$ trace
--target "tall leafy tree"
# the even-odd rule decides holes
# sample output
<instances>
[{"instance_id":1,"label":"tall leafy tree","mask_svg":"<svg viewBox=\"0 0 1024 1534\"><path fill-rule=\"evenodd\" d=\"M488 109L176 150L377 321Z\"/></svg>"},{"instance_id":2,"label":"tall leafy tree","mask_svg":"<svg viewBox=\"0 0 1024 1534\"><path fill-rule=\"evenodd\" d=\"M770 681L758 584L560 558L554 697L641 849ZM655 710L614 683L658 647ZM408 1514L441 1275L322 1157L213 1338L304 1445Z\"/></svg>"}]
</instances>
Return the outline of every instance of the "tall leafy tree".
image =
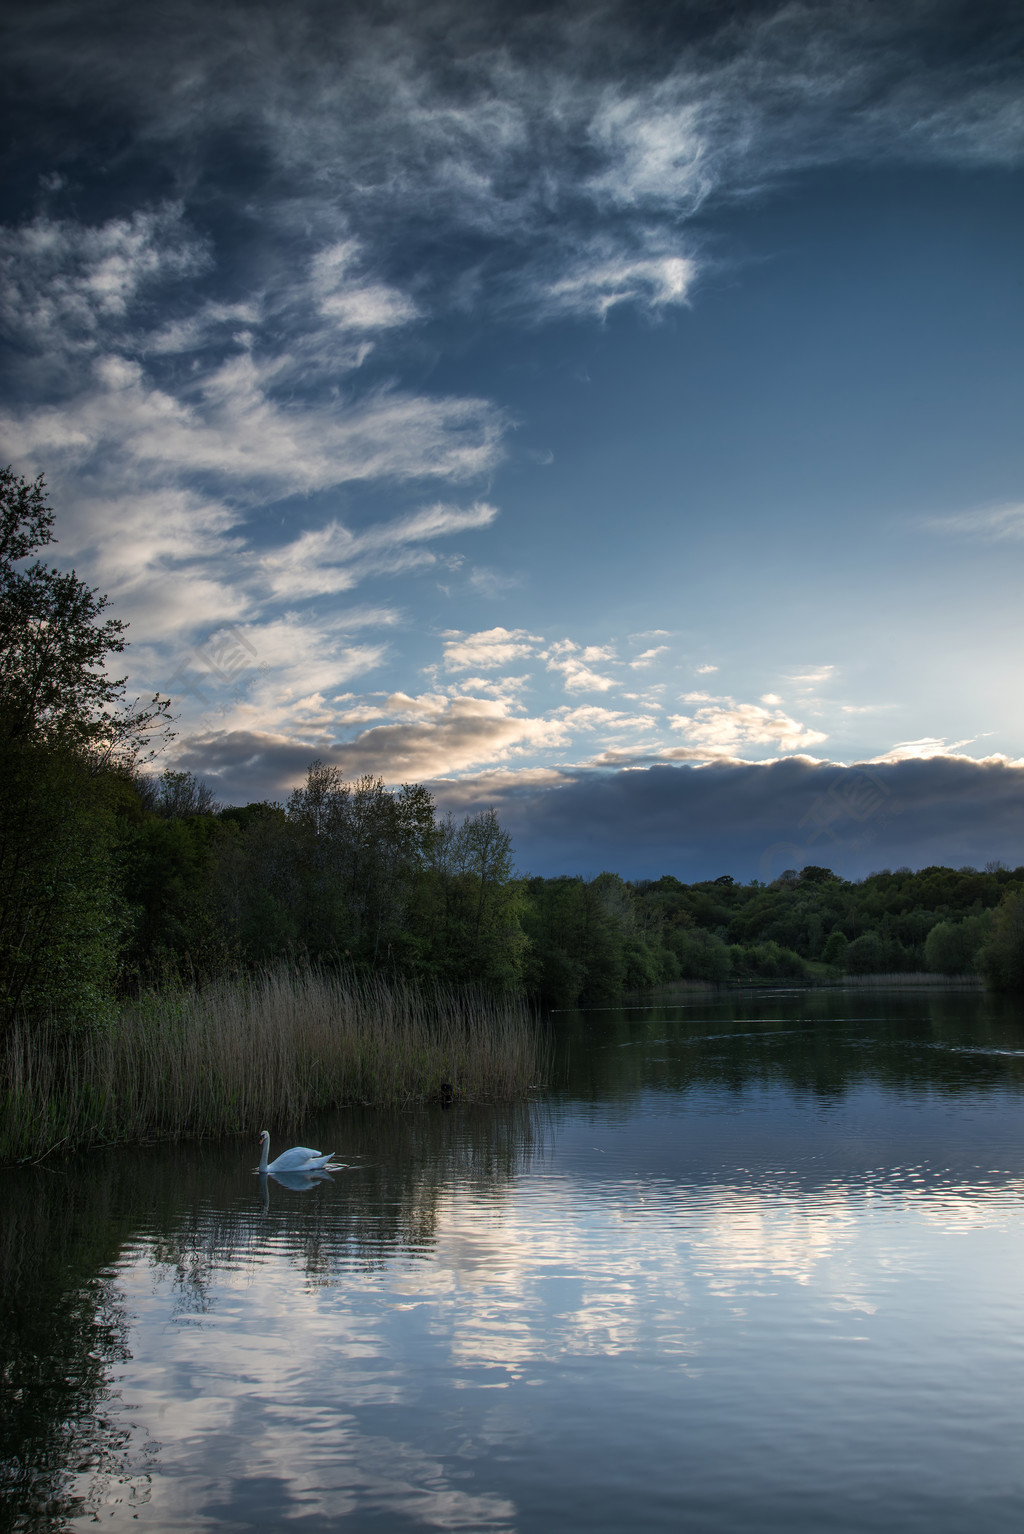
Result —
<instances>
[{"instance_id":1,"label":"tall leafy tree","mask_svg":"<svg viewBox=\"0 0 1024 1534\"><path fill-rule=\"evenodd\" d=\"M33 556L55 542L54 517L41 476L30 482L9 467L0 471L0 775L5 791L0 816L0 1024L9 1025L19 1013L49 1017L68 1025L94 1021L108 1011L116 962L119 916L111 856L117 800L126 792L126 778L155 732L166 727L167 700L155 698L146 707L125 700L125 677L111 676L106 663L125 649L125 624L106 615L108 600L76 577Z\"/></svg>"},{"instance_id":2,"label":"tall leafy tree","mask_svg":"<svg viewBox=\"0 0 1024 1534\"><path fill-rule=\"evenodd\" d=\"M31 483L8 467L0 471L0 738L8 742L88 749L100 760L136 761L165 721L170 700L155 696L145 707L125 699L126 677L111 677L107 668L108 659L125 651L125 622L106 615L110 600L77 578L75 571L64 572L32 556L57 541L53 531L55 519L41 474Z\"/></svg>"}]
</instances>

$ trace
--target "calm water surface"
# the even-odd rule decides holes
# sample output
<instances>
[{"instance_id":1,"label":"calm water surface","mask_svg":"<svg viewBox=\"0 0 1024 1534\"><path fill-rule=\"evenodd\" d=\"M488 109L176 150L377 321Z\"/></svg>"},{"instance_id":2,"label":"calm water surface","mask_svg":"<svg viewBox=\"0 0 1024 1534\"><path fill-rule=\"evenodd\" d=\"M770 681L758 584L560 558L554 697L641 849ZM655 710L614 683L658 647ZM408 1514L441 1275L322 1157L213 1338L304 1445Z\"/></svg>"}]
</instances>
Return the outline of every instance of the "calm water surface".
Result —
<instances>
[{"instance_id":1,"label":"calm water surface","mask_svg":"<svg viewBox=\"0 0 1024 1534\"><path fill-rule=\"evenodd\" d=\"M128 1150L4 1174L0 1217L3 1486L8 1525L23 1530L148 1527L159 1530L717 1531L1018 1531L1024 1519L1024 1011L972 993L774 993L554 1016L553 1088L517 1108L342 1112L310 1125L270 1125L278 1149L295 1139L337 1150L347 1169L306 1188L259 1181L256 1140Z\"/></svg>"}]
</instances>

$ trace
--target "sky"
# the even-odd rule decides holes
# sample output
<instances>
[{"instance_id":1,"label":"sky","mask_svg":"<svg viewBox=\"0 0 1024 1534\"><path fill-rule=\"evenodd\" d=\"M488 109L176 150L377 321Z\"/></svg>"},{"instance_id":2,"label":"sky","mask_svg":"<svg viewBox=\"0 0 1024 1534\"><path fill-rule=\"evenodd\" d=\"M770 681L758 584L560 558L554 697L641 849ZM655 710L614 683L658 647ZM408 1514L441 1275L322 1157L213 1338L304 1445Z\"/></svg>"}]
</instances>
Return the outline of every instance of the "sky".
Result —
<instances>
[{"instance_id":1,"label":"sky","mask_svg":"<svg viewBox=\"0 0 1024 1534\"><path fill-rule=\"evenodd\" d=\"M1024 861L1024 779L1020 581L1024 534L1024 16L1012 1L841 0L837 3L381 3L38 0L6 8L0 295L0 460L47 480L57 517L57 560L103 591L129 627L129 691L173 697L177 737L160 763L201 773L225 803L284 798L316 758L355 776L429 783L442 810L498 809L525 872L763 878L813 862L857 878L878 867Z\"/></svg>"}]
</instances>

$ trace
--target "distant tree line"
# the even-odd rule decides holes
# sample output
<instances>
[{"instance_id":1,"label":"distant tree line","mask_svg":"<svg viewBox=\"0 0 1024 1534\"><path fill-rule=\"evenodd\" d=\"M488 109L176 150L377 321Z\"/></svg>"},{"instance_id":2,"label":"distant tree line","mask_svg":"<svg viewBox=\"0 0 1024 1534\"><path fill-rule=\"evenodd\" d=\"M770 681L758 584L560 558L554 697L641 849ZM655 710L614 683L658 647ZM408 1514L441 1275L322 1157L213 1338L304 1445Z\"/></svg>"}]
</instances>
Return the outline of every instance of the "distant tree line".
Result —
<instances>
[{"instance_id":1,"label":"distant tree line","mask_svg":"<svg viewBox=\"0 0 1024 1534\"><path fill-rule=\"evenodd\" d=\"M1000 989L1024 990L1024 868L896 870L851 883L820 866L785 874L771 884L737 884L730 876L688 884L673 876L631 883L607 871L594 878L517 878L509 836L491 809L459 820L439 814L427 789L413 783L391 790L373 776L346 784L334 767L316 761L286 802L220 808L210 787L188 772L153 770L153 750L168 738L167 699L130 702L110 663L126 646L123 623L106 615L107 598L34 556L55 540L43 480L30 481L0 470L0 1027L20 1016L51 1018L72 1029L111 1019L125 993L280 963L315 963L527 994L549 1005L572 1006L680 979L724 982L927 969L954 975L981 972Z\"/></svg>"},{"instance_id":2,"label":"distant tree line","mask_svg":"<svg viewBox=\"0 0 1024 1534\"><path fill-rule=\"evenodd\" d=\"M845 974L890 973L926 970L951 976L981 974L1000 989L1024 989L1024 870L929 867L915 873L907 868L881 871L857 882L846 881L823 866L808 866L767 883L740 884L728 875L688 884L671 875L630 883L609 872L588 881L580 878L528 879L524 926L530 940L525 981L535 993L556 1004L572 1005L680 979L714 982L819 979Z\"/></svg>"}]
</instances>

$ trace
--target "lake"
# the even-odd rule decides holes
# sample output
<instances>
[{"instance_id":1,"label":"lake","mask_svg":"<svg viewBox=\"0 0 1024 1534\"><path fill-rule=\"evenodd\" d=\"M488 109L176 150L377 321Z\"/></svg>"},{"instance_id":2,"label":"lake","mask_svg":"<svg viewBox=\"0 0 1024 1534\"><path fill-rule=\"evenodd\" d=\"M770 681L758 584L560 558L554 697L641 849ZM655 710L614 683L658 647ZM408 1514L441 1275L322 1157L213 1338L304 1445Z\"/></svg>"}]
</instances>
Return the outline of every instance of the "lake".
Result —
<instances>
[{"instance_id":1,"label":"lake","mask_svg":"<svg viewBox=\"0 0 1024 1534\"><path fill-rule=\"evenodd\" d=\"M271 1125L273 1155L294 1140L336 1150L345 1170L299 1188L256 1176L258 1124L249 1141L121 1149L5 1172L0 1221L3 1298L3 1493L14 1529L300 1530L626 1531L1013 1531L1024 1521L1024 1008L977 992L824 990L680 996L677 1001L552 1015L551 1086L518 1106L342 1110L309 1125Z\"/></svg>"}]
</instances>

